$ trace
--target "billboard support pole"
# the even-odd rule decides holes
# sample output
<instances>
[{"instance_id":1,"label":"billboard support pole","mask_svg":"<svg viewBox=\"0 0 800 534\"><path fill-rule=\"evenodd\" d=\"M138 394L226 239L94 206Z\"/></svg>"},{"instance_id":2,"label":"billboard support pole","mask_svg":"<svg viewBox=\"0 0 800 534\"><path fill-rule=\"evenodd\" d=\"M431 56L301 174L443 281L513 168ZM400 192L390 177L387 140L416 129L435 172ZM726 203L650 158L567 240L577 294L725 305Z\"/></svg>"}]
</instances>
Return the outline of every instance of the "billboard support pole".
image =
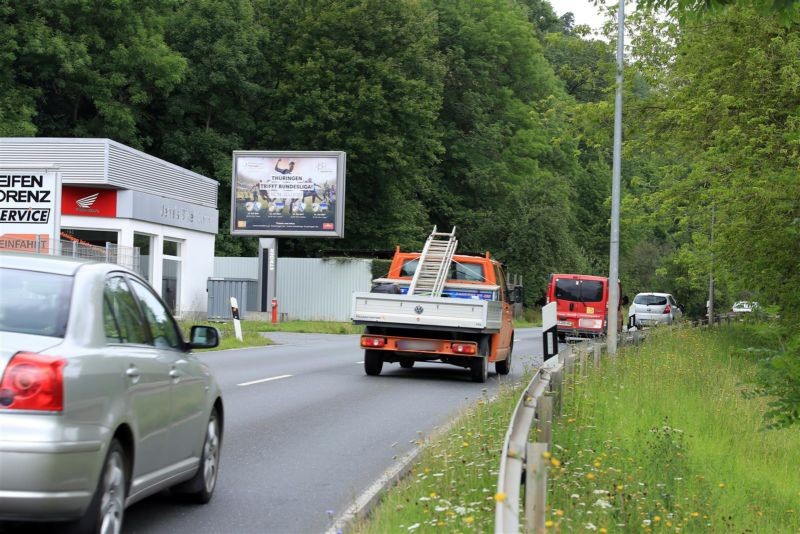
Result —
<instances>
[{"instance_id":1,"label":"billboard support pole","mask_svg":"<svg viewBox=\"0 0 800 534\"><path fill-rule=\"evenodd\" d=\"M277 298L276 291L277 255L278 247L276 238L259 238L259 272L258 280L259 310L263 312L271 311L270 307L273 300Z\"/></svg>"}]
</instances>

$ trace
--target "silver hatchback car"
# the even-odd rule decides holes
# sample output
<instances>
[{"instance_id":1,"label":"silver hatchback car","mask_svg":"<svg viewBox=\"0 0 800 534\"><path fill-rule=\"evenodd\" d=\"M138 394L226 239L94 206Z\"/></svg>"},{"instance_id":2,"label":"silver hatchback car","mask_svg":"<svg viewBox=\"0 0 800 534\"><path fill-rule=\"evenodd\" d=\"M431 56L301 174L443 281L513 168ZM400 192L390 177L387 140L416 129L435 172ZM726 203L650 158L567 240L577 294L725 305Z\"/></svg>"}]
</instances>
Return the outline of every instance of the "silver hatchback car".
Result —
<instances>
[{"instance_id":1,"label":"silver hatchback car","mask_svg":"<svg viewBox=\"0 0 800 534\"><path fill-rule=\"evenodd\" d=\"M191 348L214 348L219 340L217 329L205 326L192 327L190 342L185 341L171 313L145 280L119 266L43 256L0 254L0 520L69 521L63 528L81 532L119 533L125 507L164 488L172 488L198 502L209 502L217 481L224 413L220 390L207 366L189 352Z\"/></svg>"},{"instance_id":2,"label":"silver hatchback car","mask_svg":"<svg viewBox=\"0 0 800 534\"><path fill-rule=\"evenodd\" d=\"M629 309L629 325L639 327L651 325L666 324L671 324L682 317L683 311L672 295L668 293L640 293L636 295Z\"/></svg>"}]
</instances>

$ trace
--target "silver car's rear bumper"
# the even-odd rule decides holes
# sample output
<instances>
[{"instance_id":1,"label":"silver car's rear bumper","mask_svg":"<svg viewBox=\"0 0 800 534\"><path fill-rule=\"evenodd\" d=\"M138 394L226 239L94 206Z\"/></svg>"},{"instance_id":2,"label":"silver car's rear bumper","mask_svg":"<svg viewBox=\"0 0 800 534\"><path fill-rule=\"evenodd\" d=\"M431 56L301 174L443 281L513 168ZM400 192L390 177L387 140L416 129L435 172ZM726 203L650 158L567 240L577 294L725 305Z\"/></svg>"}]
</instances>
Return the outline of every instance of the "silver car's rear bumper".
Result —
<instances>
[{"instance_id":1,"label":"silver car's rear bumper","mask_svg":"<svg viewBox=\"0 0 800 534\"><path fill-rule=\"evenodd\" d=\"M655 325L660 324L671 324L672 320L672 316L669 314L656 314L636 312L635 317L636 325L639 326Z\"/></svg>"},{"instance_id":2,"label":"silver car's rear bumper","mask_svg":"<svg viewBox=\"0 0 800 534\"><path fill-rule=\"evenodd\" d=\"M84 513L92 497L98 479L104 452L101 440L52 442L32 441L12 441L0 436L0 520L39 520L43 521L78 518Z\"/></svg>"}]
</instances>

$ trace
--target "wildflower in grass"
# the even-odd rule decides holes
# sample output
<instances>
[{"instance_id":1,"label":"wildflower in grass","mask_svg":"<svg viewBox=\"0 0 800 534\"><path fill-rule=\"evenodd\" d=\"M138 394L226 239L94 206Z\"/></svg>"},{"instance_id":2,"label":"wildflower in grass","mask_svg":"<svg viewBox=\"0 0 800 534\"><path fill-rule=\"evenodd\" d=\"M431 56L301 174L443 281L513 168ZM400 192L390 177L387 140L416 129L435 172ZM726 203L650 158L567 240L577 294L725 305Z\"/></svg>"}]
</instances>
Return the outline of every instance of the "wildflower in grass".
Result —
<instances>
[{"instance_id":1,"label":"wildflower in grass","mask_svg":"<svg viewBox=\"0 0 800 534\"><path fill-rule=\"evenodd\" d=\"M551 458L550 461L551 465L556 468L559 468L561 465L561 461L555 458Z\"/></svg>"},{"instance_id":2,"label":"wildflower in grass","mask_svg":"<svg viewBox=\"0 0 800 534\"><path fill-rule=\"evenodd\" d=\"M474 517L472 516L468 516L463 520L468 524L473 524L474 522Z\"/></svg>"},{"instance_id":3,"label":"wildflower in grass","mask_svg":"<svg viewBox=\"0 0 800 534\"><path fill-rule=\"evenodd\" d=\"M433 499L437 498L437 496L436 492L431 492L430 494L430 498Z\"/></svg>"},{"instance_id":4,"label":"wildflower in grass","mask_svg":"<svg viewBox=\"0 0 800 534\"><path fill-rule=\"evenodd\" d=\"M697 512L691 512L691 517L698 517L700 514Z\"/></svg>"},{"instance_id":5,"label":"wildflower in grass","mask_svg":"<svg viewBox=\"0 0 800 534\"><path fill-rule=\"evenodd\" d=\"M596 476L592 473L588 473L587 472L586 477L589 480L593 480L595 477Z\"/></svg>"},{"instance_id":6,"label":"wildflower in grass","mask_svg":"<svg viewBox=\"0 0 800 534\"><path fill-rule=\"evenodd\" d=\"M719 488L721 488L721 489L726 487L726 484L724 483L719 483Z\"/></svg>"},{"instance_id":7,"label":"wildflower in grass","mask_svg":"<svg viewBox=\"0 0 800 534\"><path fill-rule=\"evenodd\" d=\"M601 534L607 534L608 530L606 529L608 528L602 527L597 531Z\"/></svg>"},{"instance_id":8,"label":"wildflower in grass","mask_svg":"<svg viewBox=\"0 0 800 534\"><path fill-rule=\"evenodd\" d=\"M558 517L563 517L564 515L564 511L560 509L556 509L558 510L555 510L555 515L560 516Z\"/></svg>"},{"instance_id":9,"label":"wildflower in grass","mask_svg":"<svg viewBox=\"0 0 800 534\"><path fill-rule=\"evenodd\" d=\"M546 459L550 459L552 455L549 451L545 451L542 453L542 457Z\"/></svg>"},{"instance_id":10,"label":"wildflower in grass","mask_svg":"<svg viewBox=\"0 0 800 534\"><path fill-rule=\"evenodd\" d=\"M545 523L545 527L548 528L552 528L555 524L552 520L546 520Z\"/></svg>"},{"instance_id":11,"label":"wildflower in grass","mask_svg":"<svg viewBox=\"0 0 800 534\"><path fill-rule=\"evenodd\" d=\"M494 497L495 501L497 502L501 502L505 501L506 497L506 494L503 492L497 492Z\"/></svg>"}]
</instances>

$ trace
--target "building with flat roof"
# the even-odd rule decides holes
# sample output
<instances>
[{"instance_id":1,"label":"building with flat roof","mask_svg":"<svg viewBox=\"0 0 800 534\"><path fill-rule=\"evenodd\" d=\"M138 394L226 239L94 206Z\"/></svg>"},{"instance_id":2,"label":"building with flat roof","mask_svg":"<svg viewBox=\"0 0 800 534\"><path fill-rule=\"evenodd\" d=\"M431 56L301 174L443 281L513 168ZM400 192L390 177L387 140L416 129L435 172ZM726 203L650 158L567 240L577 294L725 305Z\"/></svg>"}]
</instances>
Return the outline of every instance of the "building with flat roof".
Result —
<instances>
[{"instance_id":1,"label":"building with flat roof","mask_svg":"<svg viewBox=\"0 0 800 534\"><path fill-rule=\"evenodd\" d=\"M0 138L0 167L12 167L16 165L53 165L61 175L60 229L62 239L87 247L137 250L134 261L124 263L137 271L150 282L176 314L207 311L207 279L213 276L215 235L218 231L217 199L219 182L109 139L53 138Z\"/></svg>"}]
</instances>

